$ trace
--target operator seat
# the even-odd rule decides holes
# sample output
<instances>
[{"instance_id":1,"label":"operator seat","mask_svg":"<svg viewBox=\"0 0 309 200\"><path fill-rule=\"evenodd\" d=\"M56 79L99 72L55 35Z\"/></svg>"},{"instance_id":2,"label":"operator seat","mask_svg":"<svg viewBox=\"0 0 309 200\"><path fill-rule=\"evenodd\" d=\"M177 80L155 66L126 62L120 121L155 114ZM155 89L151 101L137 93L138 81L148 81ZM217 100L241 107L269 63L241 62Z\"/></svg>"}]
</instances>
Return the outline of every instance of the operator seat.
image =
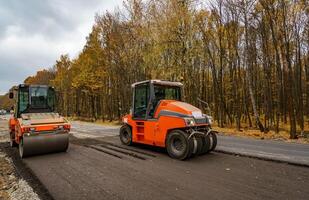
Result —
<instances>
[{"instance_id":1,"label":"operator seat","mask_svg":"<svg viewBox=\"0 0 309 200\"><path fill-rule=\"evenodd\" d=\"M165 92L166 91L162 90L155 88L154 94L155 92L155 97L152 103L151 108L149 114L149 115L152 119L154 117L154 113L158 105L161 100L165 99Z\"/></svg>"}]
</instances>

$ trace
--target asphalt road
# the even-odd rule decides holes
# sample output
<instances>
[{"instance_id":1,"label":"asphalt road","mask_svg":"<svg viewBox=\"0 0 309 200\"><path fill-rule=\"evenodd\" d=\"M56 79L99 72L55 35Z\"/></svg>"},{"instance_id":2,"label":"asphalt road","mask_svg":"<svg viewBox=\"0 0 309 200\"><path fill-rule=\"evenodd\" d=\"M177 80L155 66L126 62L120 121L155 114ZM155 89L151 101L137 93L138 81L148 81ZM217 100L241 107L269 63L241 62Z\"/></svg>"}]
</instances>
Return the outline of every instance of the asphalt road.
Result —
<instances>
[{"instance_id":1,"label":"asphalt road","mask_svg":"<svg viewBox=\"0 0 309 200\"><path fill-rule=\"evenodd\" d=\"M282 141L264 140L253 139L249 138L245 138L229 136L219 136L218 142L218 146L217 151L228 153L235 154L252 157L275 161L284 162L297 165L303 165L309 167L309 144L290 143Z\"/></svg>"},{"instance_id":2,"label":"asphalt road","mask_svg":"<svg viewBox=\"0 0 309 200\"><path fill-rule=\"evenodd\" d=\"M292 164L309 166L309 145L307 144L289 143L282 141L260 140L256 139L228 136L218 135L218 145L216 149L217 151L226 153L235 154L263 159L289 163ZM74 136L81 138L98 138L104 136L116 136L119 132L119 128L114 126L104 126L96 124L92 124L83 122L72 122L72 132Z\"/></svg>"},{"instance_id":3,"label":"asphalt road","mask_svg":"<svg viewBox=\"0 0 309 200\"><path fill-rule=\"evenodd\" d=\"M227 153L258 158L282 162L299 165L309 166L309 145L307 144L288 143L281 141L260 140L256 139L227 136L218 135L218 142L217 151ZM71 133L76 137L81 138L97 138L109 136L114 136L118 135L119 131L119 127L111 126L104 126L97 124L82 122L72 122L72 129ZM0 116L4 119L8 119L9 115L4 116Z\"/></svg>"},{"instance_id":4,"label":"asphalt road","mask_svg":"<svg viewBox=\"0 0 309 200\"><path fill-rule=\"evenodd\" d=\"M73 122L72 136L70 140L70 146L67 153L51 154L27 158L23 161L31 170L48 191L54 199L280 199L309 199L309 168L274 162L214 152L208 155L193 158L186 161L179 161L169 158L163 149L137 145L129 148L121 145L117 136L117 128L97 125L91 125L87 123ZM219 138L220 146L223 141L229 143L234 149L237 145L231 138L225 139Z\"/></svg>"},{"instance_id":5,"label":"asphalt road","mask_svg":"<svg viewBox=\"0 0 309 200\"><path fill-rule=\"evenodd\" d=\"M55 199L208 199L309 199L308 187L309 183L309 168L300 167L249 158L240 157L218 153L213 153L209 155L194 158L184 162L171 159L160 149L146 149L139 146L133 147L128 150L123 148L116 137L111 137L98 140L72 138L68 153L52 154L27 158L23 161L29 166Z\"/></svg>"}]
</instances>

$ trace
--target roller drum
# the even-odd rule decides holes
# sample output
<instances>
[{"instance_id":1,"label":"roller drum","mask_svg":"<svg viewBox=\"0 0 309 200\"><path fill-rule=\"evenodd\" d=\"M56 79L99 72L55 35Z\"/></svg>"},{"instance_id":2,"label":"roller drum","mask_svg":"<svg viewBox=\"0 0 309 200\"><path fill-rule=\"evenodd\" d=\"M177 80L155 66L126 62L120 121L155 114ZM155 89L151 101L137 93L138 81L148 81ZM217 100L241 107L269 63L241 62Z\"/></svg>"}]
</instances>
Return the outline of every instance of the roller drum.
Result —
<instances>
[{"instance_id":1,"label":"roller drum","mask_svg":"<svg viewBox=\"0 0 309 200\"><path fill-rule=\"evenodd\" d=\"M56 152L63 152L67 150L69 143L69 134L67 133L58 133L56 134L42 134L31 136L24 136L20 146L20 156L23 157L34 155L44 154Z\"/></svg>"}]
</instances>

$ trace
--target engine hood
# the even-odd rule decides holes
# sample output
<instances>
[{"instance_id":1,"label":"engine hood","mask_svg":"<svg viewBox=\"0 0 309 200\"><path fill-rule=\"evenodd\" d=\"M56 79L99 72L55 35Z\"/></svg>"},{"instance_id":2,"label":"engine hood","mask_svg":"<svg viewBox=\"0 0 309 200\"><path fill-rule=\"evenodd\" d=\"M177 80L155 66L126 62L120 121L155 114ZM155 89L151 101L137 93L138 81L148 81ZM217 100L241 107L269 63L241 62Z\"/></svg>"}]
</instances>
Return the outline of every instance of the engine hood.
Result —
<instances>
[{"instance_id":1,"label":"engine hood","mask_svg":"<svg viewBox=\"0 0 309 200\"><path fill-rule=\"evenodd\" d=\"M160 116L158 115L174 115L180 117L187 117L202 118L203 116L202 111L194 106L190 104L184 102L171 100L162 100L159 106L155 116L158 117Z\"/></svg>"},{"instance_id":2,"label":"engine hood","mask_svg":"<svg viewBox=\"0 0 309 200\"><path fill-rule=\"evenodd\" d=\"M57 113L26 113L21 115L21 118L19 118L20 124L27 126L32 125L52 124L66 123L65 122L67 121Z\"/></svg>"}]
</instances>

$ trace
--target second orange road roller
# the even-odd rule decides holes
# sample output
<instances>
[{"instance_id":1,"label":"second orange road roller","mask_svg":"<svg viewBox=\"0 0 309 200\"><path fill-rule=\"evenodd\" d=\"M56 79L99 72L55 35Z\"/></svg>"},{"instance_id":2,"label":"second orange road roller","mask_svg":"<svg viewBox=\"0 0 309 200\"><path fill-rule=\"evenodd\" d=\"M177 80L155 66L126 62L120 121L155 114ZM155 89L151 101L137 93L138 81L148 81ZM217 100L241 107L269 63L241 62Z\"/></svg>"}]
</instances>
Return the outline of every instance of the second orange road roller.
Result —
<instances>
[{"instance_id":1,"label":"second orange road roller","mask_svg":"<svg viewBox=\"0 0 309 200\"><path fill-rule=\"evenodd\" d=\"M63 152L67 150L69 145L69 132L71 127L68 121L55 112L55 92L53 87L42 85L29 85L21 84L13 89L9 94L10 98L15 98L14 115L9 119L10 141L10 145L13 147L18 146L19 150L19 154L21 158L34 155L56 152Z\"/></svg>"},{"instance_id":2,"label":"second orange road roller","mask_svg":"<svg viewBox=\"0 0 309 200\"><path fill-rule=\"evenodd\" d=\"M169 155L173 158L183 160L195 155L205 154L215 149L217 144L217 139L216 132L211 129L212 119L209 115L203 114L201 110L187 103L183 102L181 96L183 83L175 82L156 80L149 80L132 84L133 92L133 105L130 114L123 116L123 125L120 130L120 139L123 144L130 145L133 143L141 143L149 145L162 147L166 148Z\"/></svg>"}]
</instances>

